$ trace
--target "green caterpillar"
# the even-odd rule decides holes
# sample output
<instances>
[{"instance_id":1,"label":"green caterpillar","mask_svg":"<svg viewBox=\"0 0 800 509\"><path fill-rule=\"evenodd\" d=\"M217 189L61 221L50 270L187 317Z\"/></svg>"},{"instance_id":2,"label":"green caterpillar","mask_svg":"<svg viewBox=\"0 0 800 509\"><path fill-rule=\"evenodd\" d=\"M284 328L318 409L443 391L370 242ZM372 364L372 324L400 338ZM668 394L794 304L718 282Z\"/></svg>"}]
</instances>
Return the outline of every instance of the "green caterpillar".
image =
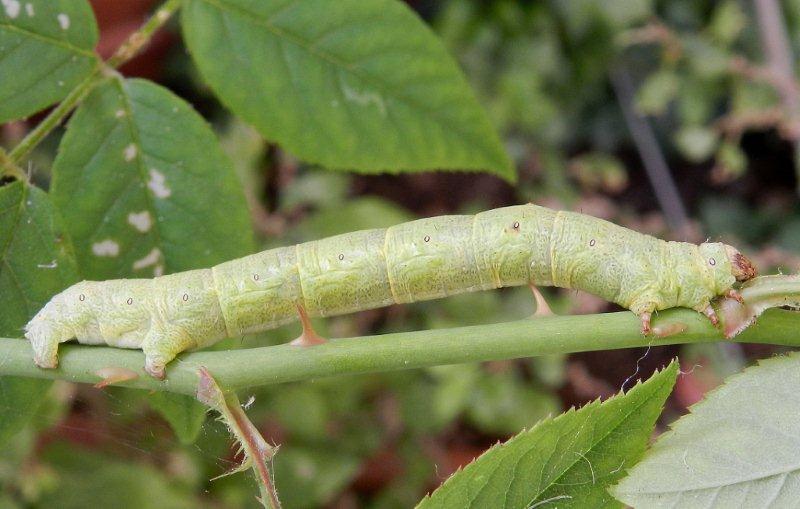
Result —
<instances>
[{"instance_id":1,"label":"green caterpillar","mask_svg":"<svg viewBox=\"0 0 800 509\"><path fill-rule=\"evenodd\" d=\"M486 211L473 216L443 216L413 221L388 228L359 231L288 247L273 249L205 269L188 271L150 279L81 281L52 298L26 326L26 337L32 342L36 364L47 369L57 366L57 344L76 338L80 343L142 349L146 357L145 369L153 376L163 378L166 364L182 351L205 347L223 338L270 329L302 317L339 315L388 305L439 298L458 293L529 284L581 289L622 305L641 317L643 332L649 334L652 311L680 306L703 312L717 323L710 301L716 296L733 293L732 284L755 277L755 268L736 248L720 243L692 244L659 240L584 214L553 210L529 204Z\"/></svg>"}]
</instances>

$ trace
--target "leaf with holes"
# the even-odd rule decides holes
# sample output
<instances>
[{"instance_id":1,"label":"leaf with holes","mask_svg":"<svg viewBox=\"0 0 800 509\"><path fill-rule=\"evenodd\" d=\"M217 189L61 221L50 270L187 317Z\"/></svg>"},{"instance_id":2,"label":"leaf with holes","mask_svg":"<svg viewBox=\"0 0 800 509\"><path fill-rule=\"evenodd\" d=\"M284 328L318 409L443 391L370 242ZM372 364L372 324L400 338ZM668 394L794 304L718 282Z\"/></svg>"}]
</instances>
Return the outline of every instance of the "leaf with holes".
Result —
<instances>
[{"instance_id":1,"label":"leaf with holes","mask_svg":"<svg viewBox=\"0 0 800 509\"><path fill-rule=\"evenodd\" d=\"M419 503L418 508L529 508L550 505L561 507L621 507L606 491L607 487L621 478L628 467L634 464L642 454L665 401L672 389L679 368L676 361L655 374L646 382L638 384L627 393L619 395L603 403L593 402L578 410L571 410L555 418L543 421L506 442L489 450L462 471L455 474L430 496Z\"/></svg>"},{"instance_id":2,"label":"leaf with holes","mask_svg":"<svg viewBox=\"0 0 800 509\"><path fill-rule=\"evenodd\" d=\"M98 31L91 7L85 0L1 0L0 5L0 76L5 78L0 79L0 123L30 115L60 100L76 85L90 74L98 61L93 49L98 42Z\"/></svg>"},{"instance_id":3,"label":"leaf with holes","mask_svg":"<svg viewBox=\"0 0 800 509\"><path fill-rule=\"evenodd\" d=\"M798 463L800 428L797 412L800 400L797 389L800 385L800 354L792 354L763 361L740 374L730 377L723 385L707 395L705 399L691 408L691 413L678 420L669 432L662 435L644 457L611 492L620 500L635 507L694 507L717 508L742 507L796 507L800 494L800 470Z\"/></svg>"},{"instance_id":4,"label":"leaf with holes","mask_svg":"<svg viewBox=\"0 0 800 509\"><path fill-rule=\"evenodd\" d=\"M513 181L513 167L462 74L439 40L410 9L398 0L263 0L188 0L183 8L182 25L187 45L205 80L228 107L259 129L264 136L279 143L304 160L335 169L355 170L367 173L442 169L487 170Z\"/></svg>"},{"instance_id":5,"label":"leaf with holes","mask_svg":"<svg viewBox=\"0 0 800 509\"><path fill-rule=\"evenodd\" d=\"M80 274L87 279L144 277L208 266L253 251L252 229L240 184L209 126L190 106L162 87L143 80L124 80L114 77L97 87L78 109L69 123L54 164L52 190L53 200L64 218L74 242ZM186 422L187 428L177 432L184 439L196 434L197 422L205 417L202 406L193 402L193 418L187 418L186 396L168 395L175 400L174 413L167 418L172 423ZM171 412L171 405L159 404L159 410Z\"/></svg>"},{"instance_id":6,"label":"leaf with holes","mask_svg":"<svg viewBox=\"0 0 800 509\"><path fill-rule=\"evenodd\" d=\"M0 187L0 311L0 337L22 337L22 327L52 295L75 282L77 275L75 264L69 244L64 238L53 208L45 192L18 182ZM4 443L25 425L35 412L45 392L51 385L50 381L11 377L1 377L0 385L0 444Z\"/></svg>"}]
</instances>

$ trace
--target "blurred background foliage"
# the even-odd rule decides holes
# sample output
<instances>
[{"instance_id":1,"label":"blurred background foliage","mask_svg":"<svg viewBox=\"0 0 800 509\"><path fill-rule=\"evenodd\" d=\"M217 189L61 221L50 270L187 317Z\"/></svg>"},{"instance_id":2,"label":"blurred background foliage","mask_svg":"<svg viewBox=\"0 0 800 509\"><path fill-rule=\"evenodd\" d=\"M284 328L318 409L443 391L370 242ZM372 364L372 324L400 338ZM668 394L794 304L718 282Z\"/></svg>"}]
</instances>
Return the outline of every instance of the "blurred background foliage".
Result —
<instances>
[{"instance_id":1,"label":"blurred background foliage","mask_svg":"<svg viewBox=\"0 0 800 509\"><path fill-rule=\"evenodd\" d=\"M800 2L655 0L455 0L409 2L441 37L464 70L517 164L520 182L514 187L492 176L435 172L408 176L356 176L302 164L225 112L198 78L175 31L158 35L148 52L128 64L122 72L154 78L191 102L215 127L243 182L263 249L360 229L386 226L424 215L463 213L527 201L590 213L661 237L685 240L724 239L753 255L763 272L797 271L800 246L800 211L797 199L798 94L790 55L788 70L765 35L785 34L790 54L800 54ZM255 389L239 395L249 406L249 415L271 442L281 444L275 463L276 484L286 507L409 507L454 471L492 444L536 423L540 418L615 392L635 373L646 375L679 353L685 371L663 417L666 423L750 359L768 356L773 348L727 344L593 353L320 380ZM0 456L1 507L257 507L250 476L239 474L208 481L235 466L237 459L225 427L209 418L194 444L182 444L137 392L57 383L35 421ZM530 316L535 306L527 289L508 289L372 311L316 322L319 332L334 337L496 322ZM102 30L101 52L107 56L155 4L147 1L95 0L94 5ZM657 156L667 163L660 175L678 190L674 197L658 198L664 186L653 186L644 168L654 163L652 153L643 152L630 133L641 131L623 115L624 107L632 108L653 136ZM556 313L592 313L614 308L584 293L547 291L547 296ZM256 346L286 341L298 333L295 325L262 335L229 340L229 346ZM46 187L56 140L51 138L32 158L35 180ZM3 144L12 145L31 125L20 121L3 127ZM762 23L767 4L781 7L780 27ZM670 199L693 220L668 216L660 199Z\"/></svg>"}]
</instances>

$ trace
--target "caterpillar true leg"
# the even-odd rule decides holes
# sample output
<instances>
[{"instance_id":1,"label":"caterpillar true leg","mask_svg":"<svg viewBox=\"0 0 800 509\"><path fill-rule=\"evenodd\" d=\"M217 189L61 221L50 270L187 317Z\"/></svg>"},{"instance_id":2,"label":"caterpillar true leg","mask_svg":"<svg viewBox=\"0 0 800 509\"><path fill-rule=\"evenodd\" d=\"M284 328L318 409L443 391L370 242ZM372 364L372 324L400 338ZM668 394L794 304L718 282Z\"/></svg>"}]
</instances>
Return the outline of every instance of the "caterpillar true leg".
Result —
<instances>
[{"instance_id":1,"label":"caterpillar true leg","mask_svg":"<svg viewBox=\"0 0 800 509\"><path fill-rule=\"evenodd\" d=\"M302 333L294 340L290 344L294 346L313 346L326 343L326 339L316 333L306 312L303 306L298 304L297 309L302 327Z\"/></svg>"},{"instance_id":2,"label":"caterpillar true leg","mask_svg":"<svg viewBox=\"0 0 800 509\"><path fill-rule=\"evenodd\" d=\"M744 301L740 293L736 290L732 288L725 293L724 296L735 300L739 302L740 304L744 304Z\"/></svg>"},{"instance_id":3,"label":"caterpillar true leg","mask_svg":"<svg viewBox=\"0 0 800 509\"><path fill-rule=\"evenodd\" d=\"M644 312L639 315L641 320L641 331L643 335L648 335L651 331L651 318L652 312Z\"/></svg>"},{"instance_id":4,"label":"caterpillar true leg","mask_svg":"<svg viewBox=\"0 0 800 509\"><path fill-rule=\"evenodd\" d=\"M711 322L715 327L719 324L719 320L717 315L715 311L711 305L710 304L703 310L703 314L704 314L708 317Z\"/></svg>"}]
</instances>

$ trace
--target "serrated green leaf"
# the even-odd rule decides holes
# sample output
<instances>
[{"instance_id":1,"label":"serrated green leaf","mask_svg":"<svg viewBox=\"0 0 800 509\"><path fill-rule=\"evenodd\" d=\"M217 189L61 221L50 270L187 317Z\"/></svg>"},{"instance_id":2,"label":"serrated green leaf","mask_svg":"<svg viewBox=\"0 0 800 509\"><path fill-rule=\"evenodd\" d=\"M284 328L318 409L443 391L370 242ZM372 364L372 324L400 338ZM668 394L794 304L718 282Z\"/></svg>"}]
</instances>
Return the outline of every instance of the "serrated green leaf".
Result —
<instances>
[{"instance_id":1,"label":"serrated green leaf","mask_svg":"<svg viewBox=\"0 0 800 509\"><path fill-rule=\"evenodd\" d=\"M94 49L98 39L98 30L90 5L86 0L4 0L0 5L0 122L26 117L60 100L95 68L97 60Z\"/></svg>"},{"instance_id":2,"label":"serrated green leaf","mask_svg":"<svg viewBox=\"0 0 800 509\"><path fill-rule=\"evenodd\" d=\"M560 507L619 507L605 489L622 477L626 469L638 459L643 451L664 403L674 384L678 369L677 361L666 368L624 394L601 403L596 401L578 410L571 410L553 419L546 420L506 442L489 450L462 471L455 474L430 496L419 504L418 508L528 508L550 502Z\"/></svg>"},{"instance_id":3,"label":"serrated green leaf","mask_svg":"<svg viewBox=\"0 0 800 509\"><path fill-rule=\"evenodd\" d=\"M22 327L51 296L76 281L77 273L70 247L63 237L52 205L44 192L19 182L0 187L0 311L0 335L7 337L22 337ZM0 414L0 445L20 430L34 414L51 384L50 381L13 377L1 377L0 382L0 408L4 409Z\"/></svg>"},{"instance_id":4,"label":"serrated green leaf","mask_svg":"<svg viewBox=\"0 0 800 509\"><path fill-rule=\"evenodd\" d=\"M205 80L228 107L253 125L267 138L278 142L302 159L334 169L355 170L366 173L448 169L489 171L513 181L513 167L462 74L439 40L410 9L397 0L346 0L334 2L326 0L188 0L182 12L182 26L187 45Z\"/></svg>"},{"instance_id":5,"label":"serrated green leaf","mask_svg":"<svg viewBox=\"0 0 800 509\"><path fill-rule=\"evenodd\" d=\"M241 186L208 125L190 106L165 89L145 80L124 80L115 77L97 87L78 109L69 124L54 165L52 191L54 202L64 218L74 241L80 273L87 279L104 279L124 277L144 277L208 266L249 253L253 250L252 230ZM189 397L178 395L159 397L172 403L157 406L171 424L185 423L184 427L175 431L184 441L196 437L206 409Z\"/></svg>"},{"instance_id":6,"label":"serrated green leaf","mask_svg":"<svg viewBox=\"0 0 800 509\"><path fill-rule=\"evenodd\" d=\"M678 420L669 432L662 435L644 457L612 491L619 500L636 507L702 507L707 508L754 507L765 508L796 507L800 494L800 467L798 463L798 437L800 433L800 422L797 418L797 408L800 402L797 389L800 385L800 355L793 353L786 356L770 359L729 378L723 385L707 395L704 400L691 408L691 413Z\"/></svg>"}]
</instances>

